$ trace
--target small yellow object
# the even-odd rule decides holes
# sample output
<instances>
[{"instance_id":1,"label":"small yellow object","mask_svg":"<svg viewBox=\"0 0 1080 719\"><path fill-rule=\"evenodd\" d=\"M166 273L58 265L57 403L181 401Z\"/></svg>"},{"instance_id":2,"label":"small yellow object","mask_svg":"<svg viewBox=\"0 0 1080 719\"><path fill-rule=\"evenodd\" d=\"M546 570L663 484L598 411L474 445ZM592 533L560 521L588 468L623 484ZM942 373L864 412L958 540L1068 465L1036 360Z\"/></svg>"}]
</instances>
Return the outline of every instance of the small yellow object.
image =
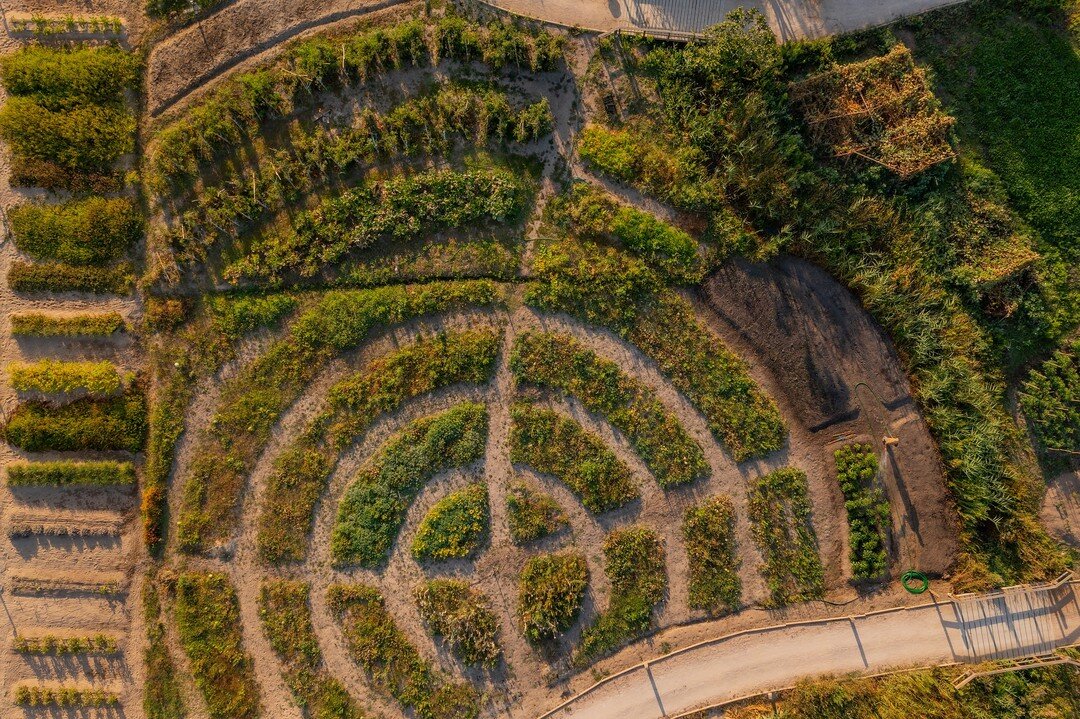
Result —
<instances>
[{"instance_id":1,"label":"small yellow object","mask_svg":"<svg viewBox=\"0 0 1080 719\"><path fill-rule=\"evenodd\" d=\"M900 443L900 439L897 437L887 435L883 437L883 443L886 447L898 445Z\"/></svg>"}]
</instances>

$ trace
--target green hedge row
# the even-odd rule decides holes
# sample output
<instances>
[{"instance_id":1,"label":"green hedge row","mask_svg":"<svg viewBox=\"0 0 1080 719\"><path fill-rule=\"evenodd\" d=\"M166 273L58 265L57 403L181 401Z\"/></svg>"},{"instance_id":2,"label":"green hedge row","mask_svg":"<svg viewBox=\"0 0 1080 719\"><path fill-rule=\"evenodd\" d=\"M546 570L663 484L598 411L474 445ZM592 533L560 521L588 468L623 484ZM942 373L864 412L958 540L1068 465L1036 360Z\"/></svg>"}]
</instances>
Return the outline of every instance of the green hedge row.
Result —
<instances>
[{"instance_id":1,"label":"green hedge row","mask_svg":"<svg viewBox=\"0 0 1080 719\"><path fill-rule=\"evenodd\" d=\"M824 594L824 570L817 552L817 539L810 521L811 510L805 473L795 468L782 468L758 478L750 489L749 512L754 540L765 559L761 570L771 594L769 605L778 606L819 598Z\"/></svg>"},{"instance_id":2,"label":"green hedge row","mask_svg":"<svg viewBox=\"0 0 1080 719\"><path fill-rule=\"evenodd\" d=\"M424 485L439 471L466 466L482 457L486 447L488 415L483 404L463 403L447 411L417 420L387 442L358 473L342 497L331 538L331 556L336 566L357 565L374 568L385 562L410 505Z\"/></svg>"},{"instance_id":3,"label":"green hedge row","mask_svg":"<svg viewBox=\"0 0 1080 719\"><path fill-rule=\"evenodd\" d=\"M627 254L588 243L565 241L537 248L533 262L534 275L541 279L528 287L525 302L548 311L568 312L588 322L611 328L652 358L667 377L706 416L713 434L723 442L738 462L781 449L788 433L776 404L762 392L749 374L747 364L729 350L720 339L695 317L692 307L674 292L662 290L661 278L642 261Z\"/></svg>"},{"instance_id":4,"label":"green hedge row","mask_svg":"<svg viewBox=\"0 0 1080 719\"><path fill-rule=\"evenodd\" d=\"M507 493L507 513L511 540L516 544L521 545L555 533L568 524L565 512L552 496L532 487L523 480L519 480L510 486Z\"/></svg>"},{"instance_id":5,"label":"green hedge row","mask_svg":"<svg viewBox=\"0 0 1080 719\"><path fill-rule=\"evenodd\" d=\"M487 486L482 482L474 482L462 489L454 491L434 504L418 525L411 547L412 556L419 561L429 560L462 559L468 557L477 551L489 534L490 519Z\"/></svg>"},{"instance_id":6,"label":"green hedge row","mask_svg":"<svg viewBox=\"0 0 1080 719\"><path fill-rule=\"evenodd\" d=\"M853 578L857 581L880 579L888 575L889 561L886 543L890 520L890 508L881 488L875 484L878 471L878 459L869 445L848 445L834 452L838 481L844 497L849 527L849 545Z\"/></svg>"},{"instance_id":7,"label":"green hedge row","mask_svg":"<svg viewBox=\"0 0 1080 719\"><path fill-rule=\"evenodd\" d=\"M126 326L123 317L115 312L77 314L73 315L56 315L41 313L27 312L25 313L12 313L11 318L12 334L19 336L54 337L109 336L123 330Z\"/></svg>"},{"instance_id":8,"label":"green hedge row","mask_svg":"<svg viewBox=\"0 0 1080 719\"><path fill-rule=\"evenodd\" d=\"M38 401L22 402L11 415L3 431L4 440L26 452L57 451L121 450L136 452L142 448L145 441L147 424L145 398L140 387L132 387L123 395L106 399L83 398L60 406Z\"/></svg>"},{"instance_id":9,"label":"green hedge row","mask_svg":"<svg viewBox=\"0 0 1080 719\"><path fill-rule=\"evenodd\" d=\"M252 659L243 646L239 606L235 590L225 574L189 572L177 577L174 614L180 642L190 661L191 674L206 702L208 714L216 719L255 719L261 715L259 686L254 676Z\"/></svg>"},{"instance_id":10,"label":"green hedge row","mask_svg":"<svg viewBox=\"0 0 1080 719\"><path fill-rule=\"evenodd\" d=\"M340 622L350 655L365 670L372 685L377 691L391 696L419 719L477 719L480 710L479 697L469 682L454 683L423 657L398 626L385 606L385 602L379 591L364 585L330 585L327 594L328 605Z\"/></svg>"},{"instance_id":11,"label":"green hedge row","mask_svg":"<svg viewBox=\"0 0 1080 719\"><path fill-rule=\"evenodd\" d=\"M508 170L495 169L463 171L430 170L347 191L336 197L324 200L316 210L299 213L293 223L293 232L270 236L254 245L247 256L226 271L230 277L258 277L278 282L285 273L298 271L301 276L310 277L351 250L368 247L379 239L400 242L416 239L443 229L479 226L512 221L524 208L524 184Z\"/></svg>"},{"instance_id":12,"label":"green hedge row","mask_svg":"<svg viewBox=\"0 0 1080 719\"><path fill-rule=\"evenodd\" d=\"M11 363L8 368L11 385L18 392L65 393L80 391L96 395L108 395L117 392L123 385L123 378L115 365L111 361L88 362L72 362L49 359L44 359L33 362L19 362Z\"/></svg>"},{"instance_id":13,"label":"green hedge row","mask_svg":"<svg viewBox=\"0 0 1080 719\"><path fill-rule=\"evenodd\" d=\"M32 44L24 46L0 59L0 80L10 95L18 97L31 97L43 105L56 110L75 104L117 105L123 103L125 90L138 86L141 69L139 56L112 45L60 47Z\"/></svg>"},{"instance_id":14,"label":"green hedge row","mask_svg":"<svg viewBox=\"0 0 1080 719\"><path fill-rule=\"evenodd\" d=\"M584 595L588 586L589 572L584 556L576 551L556 554L548 554L532 557L527 561L519 577L518 615L526 638L533 643L542 643L554 638L571 627L579 615Z\"/></svg>"},{"instance_id":15,"label":"green hedge row","mask_svg":"<svg viewBox=\"0 0 1080 719\"><path fill-rule=\"evenodd\" d=\"M703 452L671 413L666 410L649 388L622 372L616 363L599 357L570 335L527 331L515 339L510 365L517 382L545 386L578 398L589 411L603 416L626 436L660 484L665 487L686 483L706 475L708 471Z\"/></svg>"},{"instance_id":16,"label":"green hedge row","mask_svg":"<svg viewBox=\"0 0 1080 719\"><path fill-rule=\"evenodd\" d=\"M53 205L30 203L19 204L8 212L15 247L36 260L54 261L74 265L104 265L121 259L138 240L142 232L142 219L140 211L133 201L122 198L92 197Z\"/></svg>"},{"instance_id":17,"label":"green hedge row","mask_svg":"<svg viewBox=\"0 0 1080 719\"><path fill-rule=\"evenodd\" d=\"M473 330L438 334L404 346L370 362L364 370L337 383L328 393L328 407L279 455L269 478L258 518L257 543L260 557L269 562L298 561L304 558L315 504L325 487L339 453L365 431L376 418L399 407L408 400L439 388L459 383L483 384L492 378L499 344L499 334L492 331Z\"/></svg>"},{"instance_id":18,"label":"green hedge row","mask_svg":"<svg viewBox=\"0 0 1080 719\"><path fill-rule=\"evenodd\" d=\"M67 486L72 485L133 485L136 480L135 466L129 462L107 461L44 461L40 462L17 462L9 464L7 468L8 484L22 486L45 485Z\"/></svg>"},{"instance_id":19,"label":"green hedge row","mask_svg":"<svg viewBox=\"0 0 1080 719\"><path fill-rule=\"evenodd\" d=\"M455 655L467 664L476 664L492 668L497 664L502 653L499 643L499 620L492 610L488 598L478 590L472 589L466 581L455 579L432 579L417 586L414 595L421 618L435 636L443 638Z\"/></svg>"},{"instance_id":20,"label":"green hedge row","mask_svg":"<svg viewBox=\"0 0 1080 719\"><path fill-rule=\"evenodd\" d=\"M608 607L583 631L580 642L574 651L573 662L578 667L587 666L601 656L644 634L651 627L654 607L665 598L667 587L664 546L653 529L635 526L616 530L608 534L604 542L605 568L611 587Z\"/></svg>"},{"instance_id":21,"label":"green hedge row","mask_svg":"<svg viewBox=\"0 0 1080 719\"><path fill-rule=\"evenodd\" d=\"M11 145L13 154L52 163L75 173L111 174L115 162L123 155L134 152L135 117L129 110L97 105L80 105L61 110L51 110L26 97L10 97L0 111L0 136Z\"/></svg>"},{"instance_id":22,"label":"green hedge row","mask_svg":"<svg viewBox=\"0 0 1080 719\"><path fill-rule=\"evenodd\" d=\"M515 403L511 408L510 456L513 463L528 465L539 472L555 476L578 495L586 509L594 513L601 513L624 505L640 496L629 468L606 447L600 437L586 430L575 421L556 412L525 403Z\"/></svg>"},{"instance_id":23,"label":"green hedge row","mask_svg":"<svg viewBox=\"0 0 1080 719\"><path fill-rule=\"evenodd\" d=\"M94 635L67 637L61 637L52 634L32 637L16 636L13 642L13 650L19 654L42 655L89 654L114 655L119 653L118 641L113 637L101 633Z\"/></svg>"},{"instance_id":24,"label":"green hedge row","mask_svg":"<svg viewBox=\"0 0 1080 719\"><path fill-rule=\"evenodd\" d=\"M291 322L285 334L224 384L212 422L213 430L197 438L197 458L183 480L184 488L178 526L180 545L184 551L200 551L208 543L226 537L235 523L239 493L275 422L330 360L344 350L360 345L373 328L397 324L416 317L469 307L494 305L502 301L502 290L492 282L443 282L419 286L391 286L368 290L328 292Z\"/></svg>"},{"instance_id":25,"label":"green hedge row","mask_svg":"<svg viewBox=\"0 0 1080 719\"><path fill-rule=\"evenodd\" d=\"M135 280L133 267L127 263L105 268L75 266L57 263L31 263L16 261L11 264L8 275L8 283L14 292L33 294L59 292L83 292L95 294L109 294L120 295L127 294L131 289Z\"/></svg>"},{"instance_id":26,"label":"green hedge row","mask_svg":"<svg viewBox=\"0 0 1080 719\"><path fill-rule=\"evenodd\" d=\"M76 709L94 707L114 707L119 704L118 694L101 689L64 686L55 687L19 685L13 690L12 697L17 705L32 708L56 707Z\"/></svg>"},{"instance_id":27,"label":"green hedge row","mask_svg":"<svg viewBox=\"0 0 1080 719\"><path fill-rule=\"evenodd\" d=\"M1043 447L1080 453L1080 340L1055 352L1052 357L1030 372L1023 383L1019 397L1020 406Z\"/></svg>"},{"instance_id":28,"label":"green hedge row","mask_svg":"<svg viewBox=\"0 0 1080 719\"><path fill-rule=\"evenodd\" d=\"M692 608L703 609L711 613L737 612L741 605L741 582L738 571L740 564L734 530L734 511L730 499L724 496L717 496L686 510L683 520L682 531L686 544L689 566L689 604Z\"/></svg>"},{"instance_id":29,"label":"green hedge row","mask_svg":"<svg viewBox=\"0 0 1080 719\"><path fill-rule=\"evenodd\" d=\"M310 585L302 581L282 579L268 579L262 583L259 599L259 614L270 645L282 663L285 681L298 704L306 709L306 716L322 719L364 719L369 716L353 700L344 686L328 672L323 661L318 639L313 628L310 605Z\"/></svg>"}]
</instances>

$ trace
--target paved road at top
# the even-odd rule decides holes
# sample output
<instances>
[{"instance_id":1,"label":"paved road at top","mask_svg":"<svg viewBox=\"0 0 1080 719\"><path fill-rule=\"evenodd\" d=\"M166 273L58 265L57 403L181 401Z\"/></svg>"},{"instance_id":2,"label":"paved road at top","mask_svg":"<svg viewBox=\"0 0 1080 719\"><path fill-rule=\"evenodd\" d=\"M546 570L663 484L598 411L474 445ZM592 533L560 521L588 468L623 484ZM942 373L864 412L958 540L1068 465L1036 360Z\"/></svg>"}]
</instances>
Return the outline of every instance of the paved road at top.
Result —
<instances>
[{"instance_id":1,"label":"paved road at top","mask_svg":"<svg viewBox=\"0 0 1080 719\"><path fill-rule=\"evenodd\" d=\"M898 668L941 665L1037 655L1080 642L1080 606L1071 583L1054 589L1012 591L860 616L756 630L702 644L637 667L572 700L568 706L551 714L552 719L641 719L676 715L702 707L763 692L788 688L803 679L832 674L860 673L869 674Z\"/></svg>"},{"instance_id":2,"label":"paved road at top","mask_svg":"<svg viewBox=\"0 0 1080 719\"><path fill-rule=\"evenodd\" d=\"M756 8L765 15L777 36L784 40L821 36L860 29L886 23L905 15L915 14L958 2L956 0L800 0L483 0L490 4L524 15L567 25L602 31L645 27L690 32L697 32L723 19L726 14L736 7Z\"/></svg>"}]
</instances>

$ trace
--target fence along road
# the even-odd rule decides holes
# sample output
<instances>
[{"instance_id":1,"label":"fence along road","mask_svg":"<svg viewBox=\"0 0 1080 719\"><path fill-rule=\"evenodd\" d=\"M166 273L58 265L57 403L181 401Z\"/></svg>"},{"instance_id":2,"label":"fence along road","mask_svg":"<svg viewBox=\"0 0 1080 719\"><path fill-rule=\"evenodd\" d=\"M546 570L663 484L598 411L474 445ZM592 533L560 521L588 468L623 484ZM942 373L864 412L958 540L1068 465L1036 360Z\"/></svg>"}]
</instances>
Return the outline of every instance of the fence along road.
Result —
<instances>
[{"instance_id":1,"label":"fence along road","mask_svg":"<svg viewBox=\"0 0 1080 719\"><path fill-rule=\"evenodd\" d=\"M935 666L1044 655L1059 647L1080 643L1080 607L1073 583L1065 580L1044 587L1019 587L984 595L970 595L908 608L889 609L858 616L788 624L740 633L704 642L636 666L597 684L540 718L615 719L676 716L692 710L764 692L788 688L803 679L832 674L873 674L904 667Z\"/></svg>"}]
</instances>

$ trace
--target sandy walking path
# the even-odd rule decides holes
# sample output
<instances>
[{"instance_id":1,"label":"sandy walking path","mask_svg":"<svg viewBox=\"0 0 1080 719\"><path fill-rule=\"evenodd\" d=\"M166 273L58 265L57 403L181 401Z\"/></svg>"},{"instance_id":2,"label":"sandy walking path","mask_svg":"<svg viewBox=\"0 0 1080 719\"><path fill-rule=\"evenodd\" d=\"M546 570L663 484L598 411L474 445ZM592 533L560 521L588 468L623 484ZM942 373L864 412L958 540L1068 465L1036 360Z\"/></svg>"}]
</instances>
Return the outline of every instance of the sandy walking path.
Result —
<instances>
[{"instance_id":1,"label":"sandy walking path","mask_svg":"<svg viewBox=\"0 0 1080 719\"><path fill-rule=\"evenodd\" d=\"M1053 590L991 595L956 601L942 601L853 617L798 623L742 632L682 650L632 668L586 691L547 716L580 719L612 719L674 716L709 705L792 686L801 680L826 675L856 673L869 674L907 667L944 665L1000 657L1015 657L1046 653L1055 647L1080 643L1080 607L1072 584Z\"/></svg>"},{"instance_id":2,"label":"sandy walking path","mask_svg":"<svg viewBox=\"0 0 1080 719\"><path fill-rule=\"evenodd\" d=\"M963 0L878 0L872 3L860 0L483 0L488 4L518 14L560 24L601 31L647 27L682 32L698 32L720 21L732 10L738 7L757 9L765 16L776 35L783 40L819 37L884 24L903 16L921 13Z\"/></svg>"}]
</instances>

